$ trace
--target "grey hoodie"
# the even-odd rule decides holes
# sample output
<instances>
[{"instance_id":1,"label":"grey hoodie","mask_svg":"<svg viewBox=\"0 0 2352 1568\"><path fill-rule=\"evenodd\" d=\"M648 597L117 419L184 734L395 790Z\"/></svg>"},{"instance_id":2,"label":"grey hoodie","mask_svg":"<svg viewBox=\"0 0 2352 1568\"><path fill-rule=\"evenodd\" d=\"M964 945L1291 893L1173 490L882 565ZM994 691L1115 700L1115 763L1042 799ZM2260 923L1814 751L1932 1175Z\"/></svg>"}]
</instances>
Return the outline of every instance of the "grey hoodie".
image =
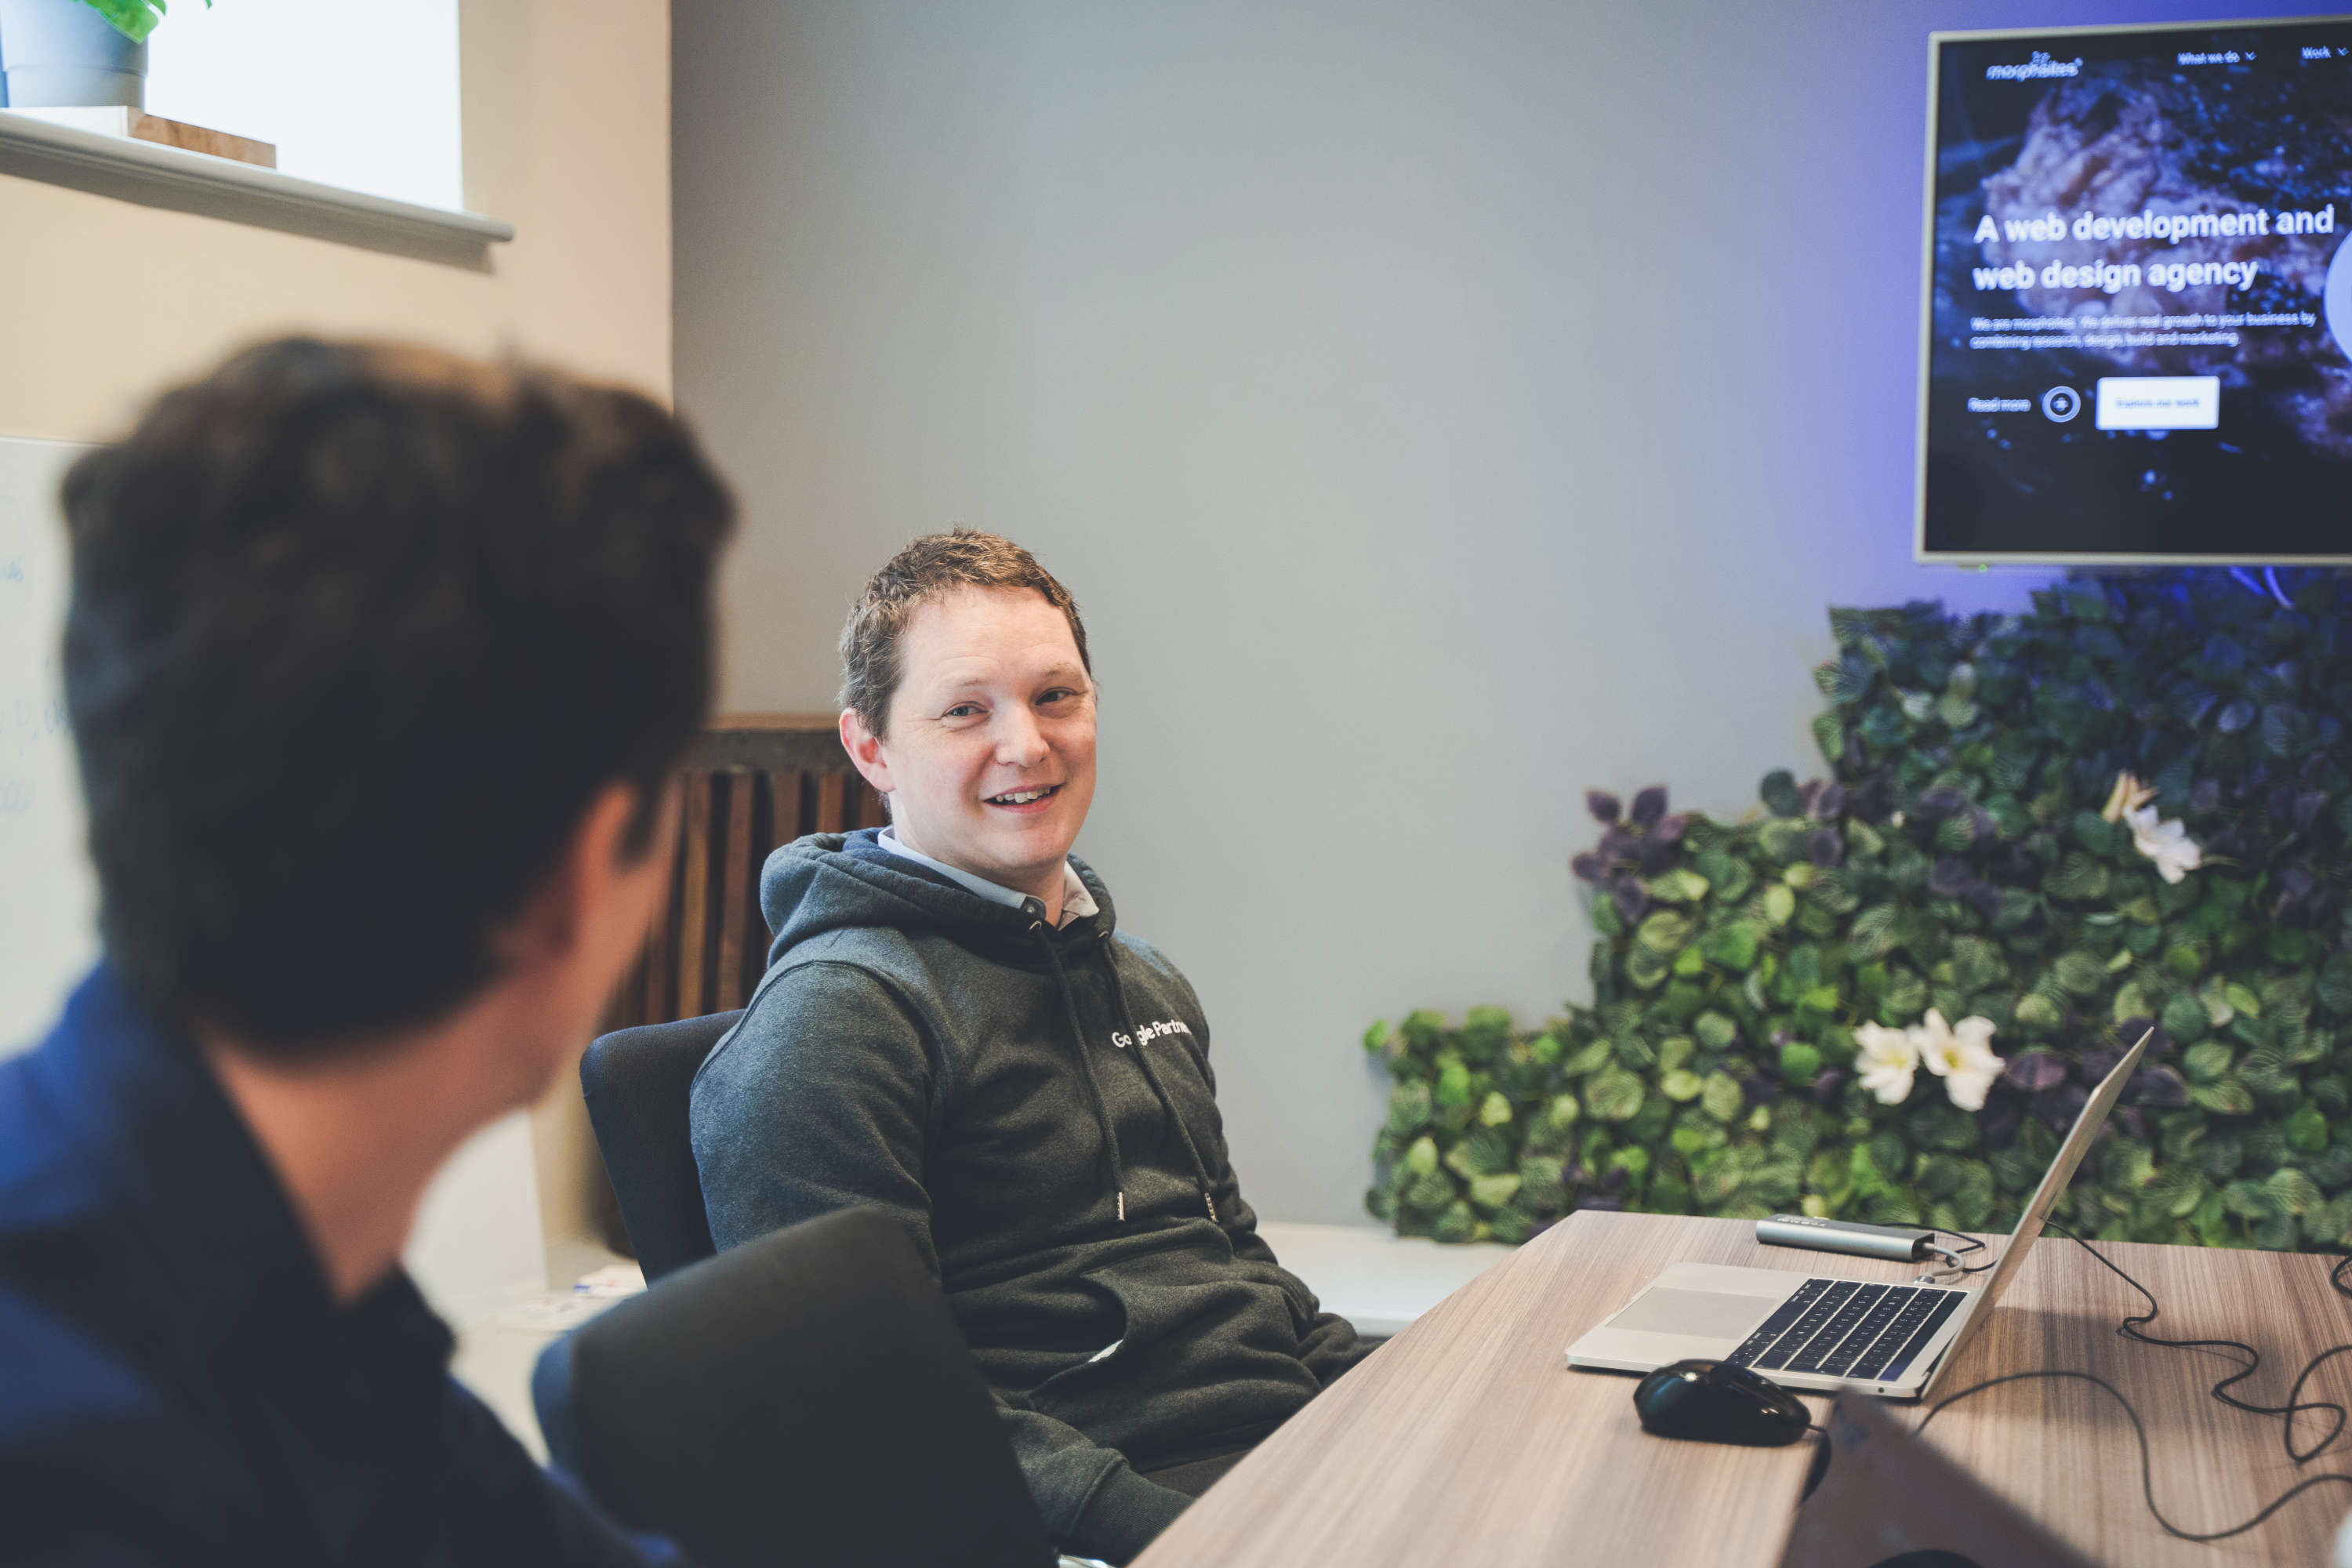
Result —
<instances>
[{"instance_id":1,"label":"grey hoodie","mask_svg":"<svg viewBox=\"0 0 2352 1568\"><path fill-rule=\"evenodd\" d=\"M1135 1473L1241 1447L1271 1430L1368 1352L1346 1321L1326 1312L1259 1237L1228 1160L1208 1061L1209 1028L1191 984L1151 946L1115 928L1110 896L1088 868L1072 861L1100 908L1056 931L1024 910L993 903L880 847L870 831L809 837L774 851L762 872L761 904L774 935L768 971L744 1017L705 1062L692 1089L692 1135L714 1238L722 1248L849 1204L878 1205L900 1220L931 1265L1000 1405L1045 1522L1063 1542L1116 1559L1134 1554L1182 1510L1188 1499Z\"/></svg>"}]
</instances>

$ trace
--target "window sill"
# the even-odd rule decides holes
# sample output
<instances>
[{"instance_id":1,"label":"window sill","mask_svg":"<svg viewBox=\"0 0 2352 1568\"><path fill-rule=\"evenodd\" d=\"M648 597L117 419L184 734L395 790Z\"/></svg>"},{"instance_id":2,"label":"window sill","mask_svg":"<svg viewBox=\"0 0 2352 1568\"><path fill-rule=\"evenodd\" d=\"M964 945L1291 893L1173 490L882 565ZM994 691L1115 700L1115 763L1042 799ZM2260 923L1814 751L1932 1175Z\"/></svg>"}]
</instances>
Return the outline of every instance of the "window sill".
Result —
<instances>
[{"instance_id":1,"label":"window sill","mask_svg":"<svg viewBox=\"0 0 2352 1568\"><path fill-rule=\"evenodd\" d=\"M143 205L188 212L477 269L488 269L488 246L513 239L514 226L500 220L391 199L288 175L278 171L151 142L93 132L0 110L0 174L42 181Z\"/></svg>"}]
</instances>

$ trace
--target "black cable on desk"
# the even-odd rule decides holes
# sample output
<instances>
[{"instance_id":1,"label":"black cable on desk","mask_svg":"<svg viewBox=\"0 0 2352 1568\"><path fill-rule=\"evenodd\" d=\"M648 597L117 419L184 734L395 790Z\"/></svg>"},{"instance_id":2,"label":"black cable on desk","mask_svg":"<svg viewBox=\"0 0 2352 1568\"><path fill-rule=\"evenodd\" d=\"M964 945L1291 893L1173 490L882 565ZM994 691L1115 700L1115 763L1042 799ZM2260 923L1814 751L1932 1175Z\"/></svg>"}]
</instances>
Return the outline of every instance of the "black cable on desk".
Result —
<instances>
[{"instance_id":1,"label":"black cable on desk","mask_svg":"<svg viewBox=\"0 0 2352 1568\"><path fill-rule=\"evenodd\" d=\"M2352 1343L2336 1345L2314 1357L2296 1375L2284 1405L2266 1406L2242 1400L2226 1391L2258 1370L2263 1357L2256 1348L2235 1340L2172 1340L2147 1333L2144 1327L2161 1314L2152 1292L2078 1235L2057 1222L2045 1221L2045 1226L2075 1243L2147 1300L2147 1312L2125 1317L2117 1327L2118 1335L2146 1344L2185 1349L2227 1349L2244 1352L2246 1364L2211 1387L2210 1395L2227 1405L2253 1414L2282 1415L2284 1446L2294 1463L2304 1464L2331 1446L2346 1426L2346 1408L2331 1401L2303 1401L2304 1384L2324 1363L2352 1351ZM1972 1395L2006 1384L2040 1379L2069 1379L2093 1384L2116 1400L2132 1422L2140 1448L2143 1494L2152 1517L2170 1535L2194 1542L2210 1542L2238 1535L2259 1526L2294 1498L2331 1481L2352 1485L2352 1473L2332 1472L2307 1478L2279 1496L2249 1521L2222 1531L2201 1534L2182 1530L2165 1517L2153 1494L2150 1450L2145 1426L2130 1402L2110 1384L2092 1373L2063 1369L2044 1369L2004 1374L1962 1388L1934 1403L1918 1426L1921 1432L1945 1408ZM2330 1411L2336 1418L2326 1436L2310 1448L2297 1451L2292 1433L2295 1415L2307 1409ZM2352 1267L2352 1256L2347 1256L2332 1268L2328 1282L2339 1296L2352 1299L2346 1274Z\"/></svg>"}]
</instances>

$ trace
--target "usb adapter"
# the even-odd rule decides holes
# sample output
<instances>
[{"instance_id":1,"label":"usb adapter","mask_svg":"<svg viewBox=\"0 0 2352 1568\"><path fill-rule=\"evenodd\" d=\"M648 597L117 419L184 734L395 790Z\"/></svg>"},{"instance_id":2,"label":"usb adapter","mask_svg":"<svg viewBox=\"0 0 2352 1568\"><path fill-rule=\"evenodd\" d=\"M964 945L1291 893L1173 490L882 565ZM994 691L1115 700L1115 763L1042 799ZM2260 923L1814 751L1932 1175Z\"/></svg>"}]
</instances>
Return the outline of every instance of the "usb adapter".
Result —
<instances>
[{"instance_id":1,"label":"usb adapter","mask_svg":"<svg viewBox=\"0 0 2352 1568\"><path fill-rule=\"evenodd\" d=\"M1926 1228L1880 1226L1782 1213L1756 1222L1756 1238L1762 1244L1853 1255L1904 1262L1927 1260L1935 1233Z\"/></svg>"}]
</instances>

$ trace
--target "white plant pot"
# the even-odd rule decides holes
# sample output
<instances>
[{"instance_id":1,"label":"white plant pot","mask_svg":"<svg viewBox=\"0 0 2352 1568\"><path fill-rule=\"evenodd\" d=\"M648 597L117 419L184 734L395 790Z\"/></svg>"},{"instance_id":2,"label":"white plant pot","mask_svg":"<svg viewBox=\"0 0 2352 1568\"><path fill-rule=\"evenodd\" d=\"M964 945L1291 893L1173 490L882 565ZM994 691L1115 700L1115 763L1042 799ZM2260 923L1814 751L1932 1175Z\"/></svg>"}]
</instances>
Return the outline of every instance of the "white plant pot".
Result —
<instances>
[{"instance_id":1,"label":"white plant pot","mask_svg":"<svg viewBox=\"0 0 2352 1568\"><path fill-rule=\"evenodd\" d=\"M121 105L142 110L148 61L147 45L131 41L80 0L0 0L0 69L5 77L5 104L16 109Z\"/></svg>"}]
</instances>

